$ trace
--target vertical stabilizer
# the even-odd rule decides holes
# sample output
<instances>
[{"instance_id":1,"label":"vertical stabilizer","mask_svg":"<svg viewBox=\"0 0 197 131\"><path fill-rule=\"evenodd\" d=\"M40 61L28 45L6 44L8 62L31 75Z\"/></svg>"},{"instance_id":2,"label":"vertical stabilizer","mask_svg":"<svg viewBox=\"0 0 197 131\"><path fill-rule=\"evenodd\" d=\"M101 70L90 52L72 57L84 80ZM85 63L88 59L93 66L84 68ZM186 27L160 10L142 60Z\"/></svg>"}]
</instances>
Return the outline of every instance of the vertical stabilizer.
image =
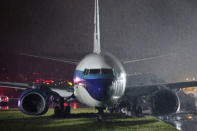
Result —
<instances>
[{"instance_id":1,"label":"vertical stabilizer","mask_svg":"<svg viewBox=\"0 0 197 131\"><path fill-rule=\"evenodd\" d=\"M93 52L99 54L100 54L101 51L100 46L100 33L99 18L99 9L98 0L95 0L95 4L94 19L94 43Z\"/></svg>"}]
</instances>

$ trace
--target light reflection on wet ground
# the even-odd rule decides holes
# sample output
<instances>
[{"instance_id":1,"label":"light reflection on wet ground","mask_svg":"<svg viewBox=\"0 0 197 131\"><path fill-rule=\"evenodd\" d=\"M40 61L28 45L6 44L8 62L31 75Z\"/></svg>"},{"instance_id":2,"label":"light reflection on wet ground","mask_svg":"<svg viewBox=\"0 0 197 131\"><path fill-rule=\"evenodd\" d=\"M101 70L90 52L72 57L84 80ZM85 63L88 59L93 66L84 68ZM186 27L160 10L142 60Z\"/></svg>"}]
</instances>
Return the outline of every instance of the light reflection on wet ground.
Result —
<instances>
[{"instance_id":1,"label":"light reflection on wet ground","mask_svg":"<svg viewBox=\"0 0 197 131\"><path fill-rule=\"evenodd\" d=\"M174 126L179 130L188 131L197 131L197 114L195 113L196 114L192 113L176 113L178 114L173 114L166 116L161 116L157 118L162 119L160 120L164 121Z\"/></svg>"}]
</instances>

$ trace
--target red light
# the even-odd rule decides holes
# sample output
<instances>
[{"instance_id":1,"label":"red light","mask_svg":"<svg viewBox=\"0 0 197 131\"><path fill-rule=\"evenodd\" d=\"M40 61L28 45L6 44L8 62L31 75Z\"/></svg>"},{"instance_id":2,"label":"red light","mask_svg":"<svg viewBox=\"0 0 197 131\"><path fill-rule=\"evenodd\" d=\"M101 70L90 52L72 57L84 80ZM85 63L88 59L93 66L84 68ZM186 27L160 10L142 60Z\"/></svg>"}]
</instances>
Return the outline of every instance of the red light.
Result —
<instances>
[{"instance_id":1,"label":"red light","mask_svg":"<svg viewBox=\"0 0 197 131\"><path fill-rule=\"evenodd\" d=\"M77 103L73 103L73 109L77 109Z\"/></svg>"},{"instance_id":2,"label":"red light","mask_svg":"<svg viewBox=\"0 0 197 131\"><path fill-rule=\"evenodd\" d=\"M36 83L39 83L39 80L37 78Z\"/></svg>"},{"instance_id":3,"label":"red light","mask_svg":"<svg viewBox=\"0 0 197 131\"><path fill-rule=\"evenodd\" d=\"M45 80L41 78L40 79L36 79L35 82L38 83L44 82L45 84L49 84L55 82L52 80Z\"/></svg>"},{"instance_id":4,"label":"red light","mask_svg":"<svg viewBox=\"0 0 197 131\"><path fill-rule=\"evenodd\" d=\"M44 80L44 83L52 83L52 80Z\"/></svg>"},{"instance_id":5,"label":"red light","mask_svg":"<svg viewBox=\"0 0 197 131\"><path fill-rule=\"evenodd\" d=\"M68 104L66 103L64 103L64 106L68 106Z\"/></svg>"},{"instance_id":6,"label":"red light","mask_svg":"<svg viewBox=\"0 0 197 131\"><path fill-rule=\"evenodd\" d=\"M10 108L8 106L4 106L0 108L3 110L8 110Z\"/></svg>"},{"instance_id":7,"label":"red light","mask_svg":"<svg viewBox=\"0 0 197 131\"><path fill-rule=\"evenodd\" d=\"M10 99L6 96L7 97L3 97L2 99L4 102L8 102L9 100Z\"/></svg>"}]
</instances>

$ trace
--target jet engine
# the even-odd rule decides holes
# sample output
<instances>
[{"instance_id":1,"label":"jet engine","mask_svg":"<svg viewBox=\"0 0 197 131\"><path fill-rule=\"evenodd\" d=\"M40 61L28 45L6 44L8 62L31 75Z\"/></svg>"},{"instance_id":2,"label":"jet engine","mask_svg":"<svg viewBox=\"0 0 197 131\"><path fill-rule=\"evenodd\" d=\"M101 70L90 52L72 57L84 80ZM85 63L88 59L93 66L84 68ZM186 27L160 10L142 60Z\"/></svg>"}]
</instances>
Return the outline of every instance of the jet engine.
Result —
<instances>
[{"instance_id":1,"label":"jet engine","mask_svg":"<svg viewBox=\"0 0 197 131\"><path fill-rule=\"evenodd\" d=\"M156 115L163 115L173 113L177 111L180 106L180 102L178 97L175 93L170 90L166 89L161 89L153 93L153 95L151 97L151 103L152 109L152 113Z\"/></svg>"},{"instance_id":2,"label":"jet engine","mask_svg":"<svg viewBox=\"0 0 197 131\"><path fill-rule=\"evenodd\" d=\"M39 89L30 89L25 91L24 91L20 97L19 105L19 109L24 113L30 115L41 115L47 112L49 107L49 95L45 92Z\"/></svg>"}]
</instances>

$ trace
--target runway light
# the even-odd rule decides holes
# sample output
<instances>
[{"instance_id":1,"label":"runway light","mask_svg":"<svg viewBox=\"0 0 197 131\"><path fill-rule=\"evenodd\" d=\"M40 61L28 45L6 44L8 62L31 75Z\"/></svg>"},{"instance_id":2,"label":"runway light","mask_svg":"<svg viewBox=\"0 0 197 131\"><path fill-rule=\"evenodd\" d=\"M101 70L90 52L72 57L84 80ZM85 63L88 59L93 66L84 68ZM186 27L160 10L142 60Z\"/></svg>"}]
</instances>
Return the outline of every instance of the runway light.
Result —
<instances>
[{"instance_id":1,"label":"runway light","mask_svg":"<svg viewBox=\"0 0 197 131\"><path fill-rule=\"evenodd\" d=\"M187 117L188 119L192 119L193 118L192 115L188 115Z\"/></svg>"},{"instance_id":2,"label":"runway light","mask_svg":"<svg viewBox=\"0 0 197 131\"><path fill-rule=\"evenodd\" d=\"M64 103L64 106L68 106L68 104L66 103Z\"/></svg>"},{"instance_id":3,"label":"runway light","mask_svg":"<svg viewBox=\"0 0 197 131\"><path fill-rule=\"evenodd\" d=\"M9 99L6 95L6 97L4 97L3 96L2 101L7 102L9 101Z\"/></svg>"},{"instance_id":4,"label":"runway light","mask_svg":"<svg viewBox=\"0 0 197 131\"><path fill-rule=\"evenodd\" d=\"M9 108L9 106L0 106L0 110L8 110Z\"/></svg>"},{"instance_id":5,"label":"runway light","mask_svg":"<svg viewBox=\"0 0 197 131\"><path fill-rule=\"evenodd\" d=\"M10 108L8 106L4 106L0 108L3 110L8 110Z\"/></svg>"},{"instance_id":6,"label":"runway light","mask_svg":"<svg viewBox=\"0 0 197 131\"><path fill-rule=\"evenodd\" d=\"M77 103L73 103L73 109L77 109Z\"/></svg>"}]
</instances>

